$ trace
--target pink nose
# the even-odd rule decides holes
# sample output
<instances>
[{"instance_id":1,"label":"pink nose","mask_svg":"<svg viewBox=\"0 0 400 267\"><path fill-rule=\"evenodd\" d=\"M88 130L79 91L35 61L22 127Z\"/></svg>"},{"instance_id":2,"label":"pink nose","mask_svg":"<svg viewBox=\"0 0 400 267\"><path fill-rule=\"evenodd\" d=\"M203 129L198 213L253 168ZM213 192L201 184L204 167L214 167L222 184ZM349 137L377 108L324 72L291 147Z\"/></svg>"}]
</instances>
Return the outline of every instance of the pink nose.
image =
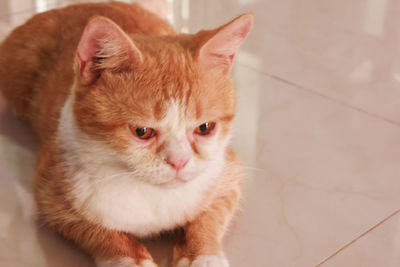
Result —
<instances>
[{"instance_id":1,"label":"pink nose","mask_svg":"<svg viewBox=\"0 0 400 267\"><path fill-rule=\"evenodd\" d=\"M184 167L187 163L189 160L189 158L185 158L175 159L168 157L165 160L169 165L177 171L178 171Z\"/></svg>"}]
</instances>

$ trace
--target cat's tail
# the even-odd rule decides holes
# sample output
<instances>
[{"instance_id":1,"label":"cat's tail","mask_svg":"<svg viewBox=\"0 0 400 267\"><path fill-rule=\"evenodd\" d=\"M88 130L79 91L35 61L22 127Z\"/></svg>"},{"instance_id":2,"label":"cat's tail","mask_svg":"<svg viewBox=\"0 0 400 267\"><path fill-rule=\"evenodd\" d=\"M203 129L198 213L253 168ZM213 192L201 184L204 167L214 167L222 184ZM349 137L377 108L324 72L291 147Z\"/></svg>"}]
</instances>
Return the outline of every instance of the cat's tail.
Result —
<instances>
[{"instance_id":1,"label":"cat's tail","mask_svg":"<svg viewBox=\"0 0 400 267\"><path fill-rule=\"evenodd\" d=\"M147 10L155 14L164 19L166 19L168 14L170 10L170 7L167 1L165 0L139 0L137 3Z\"/></svg>"}]
</instances>

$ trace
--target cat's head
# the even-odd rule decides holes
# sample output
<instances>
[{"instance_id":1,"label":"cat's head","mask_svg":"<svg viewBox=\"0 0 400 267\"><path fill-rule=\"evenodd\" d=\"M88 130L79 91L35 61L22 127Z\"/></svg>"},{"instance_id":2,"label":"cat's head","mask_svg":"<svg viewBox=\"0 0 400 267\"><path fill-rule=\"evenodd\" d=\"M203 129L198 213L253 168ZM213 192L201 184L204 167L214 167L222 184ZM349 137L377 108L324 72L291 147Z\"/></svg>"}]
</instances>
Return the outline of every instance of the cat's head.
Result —
<instances>
[{"instance_id":1,"label":"cat's head","mask_svg":"<svg viewBox=\"0 0 400 267\"><path fill-rule=\"evenodd\" d=\"M77 127L93 141L105 146L114 153L98 156L118 163L132 173L132 178L159 185L180 184L196 178L201 173L210 168L217 168L223 164L226 148L230 135L231 124L234 117L236 100L235 91L229 75L235 53L251 29L253 21L252 14L245 14L214 30L202 31L193 35L157 36L127 35L121 28L111 21L102 17L93 18L85 28L77 49L73 112Z\"/></svg>"}]
</instances>

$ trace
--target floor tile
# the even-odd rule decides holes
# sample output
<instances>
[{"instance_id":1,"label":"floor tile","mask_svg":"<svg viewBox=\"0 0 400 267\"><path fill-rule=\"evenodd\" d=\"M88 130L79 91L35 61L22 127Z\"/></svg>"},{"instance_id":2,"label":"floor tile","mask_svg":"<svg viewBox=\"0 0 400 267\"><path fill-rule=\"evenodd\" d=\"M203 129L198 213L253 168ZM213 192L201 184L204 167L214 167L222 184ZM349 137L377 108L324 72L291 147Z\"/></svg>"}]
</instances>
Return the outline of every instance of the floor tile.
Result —
<instances>
[{"instance_id":1,"label":"floor tile","mask_svg":"<svg viewBox=\"0 0 400 267\"><path fill-rule=\"evenodd\" d=\"M337 104L332 100L299 90L291 86L259 74L255 87L246 87L248 77L255 79L258 73L239 65L236 74L242 95L252 90L258 90L257 96L258 102L248 102L246 107L259 106L258 122L251 127L258 129L256 139L246 139L246 145L256 141L255 160L249 168L250 175L245 194L243 212L238 218L237 228L228 244L230 253L233 257L234 266L243 266L246 262L249 266L312 266L396 209L400 200L398 176L400 169L396 159L400 157L400 136L399 127L365 114ZM237 137L245 137L249 127L240 127L237 123ZM245 253L239 253L244 247L252 247ZM262 265L260 255L264 255L266 263ZM236 140L235 144L241 146L240 141Z\"/></svg>"},{"instance_id":2,"label":"floor tile","mask_svg":"<svg viewBox=\"0 0 400 267\"><path fill-rule=\"evenodd\" d=\"M395 267L400 266L400 212L398 211L395 215L377 226L372 231L356 240L354 244L341 250L337 254L330 258L319 266L324 267L349 266L356 267L373 267L378 266Z\"/></svg>"}]
</instances>

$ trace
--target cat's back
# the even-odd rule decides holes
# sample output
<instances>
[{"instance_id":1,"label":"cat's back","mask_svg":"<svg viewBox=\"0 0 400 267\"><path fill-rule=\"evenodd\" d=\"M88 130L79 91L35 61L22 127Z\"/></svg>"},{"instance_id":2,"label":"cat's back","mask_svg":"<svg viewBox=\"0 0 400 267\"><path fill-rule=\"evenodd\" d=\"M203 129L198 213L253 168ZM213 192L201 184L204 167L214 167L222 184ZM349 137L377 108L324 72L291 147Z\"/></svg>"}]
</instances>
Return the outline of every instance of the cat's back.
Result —
<instances>
[{"instance_id":1,"label":"cat's back","mask_svg":"<svg viewBox=\"0 0 400 267\"><path fill-rule=\"evenodd\" d=\"M65 100L73 81L73 65L76 49L84 28L89 20L95 16L102 16L110 18L129 34L139 34L154 35L175 34L174 30L167 22L136 4L114 3L95 3L74 5L59 9L52 10L35 16L14 30L0 45L0 89L7 100L16 113L30 122L37 133L41 127L45 126L44 132L54 132L60 109Z\"/></svg>"}]
</instances>

